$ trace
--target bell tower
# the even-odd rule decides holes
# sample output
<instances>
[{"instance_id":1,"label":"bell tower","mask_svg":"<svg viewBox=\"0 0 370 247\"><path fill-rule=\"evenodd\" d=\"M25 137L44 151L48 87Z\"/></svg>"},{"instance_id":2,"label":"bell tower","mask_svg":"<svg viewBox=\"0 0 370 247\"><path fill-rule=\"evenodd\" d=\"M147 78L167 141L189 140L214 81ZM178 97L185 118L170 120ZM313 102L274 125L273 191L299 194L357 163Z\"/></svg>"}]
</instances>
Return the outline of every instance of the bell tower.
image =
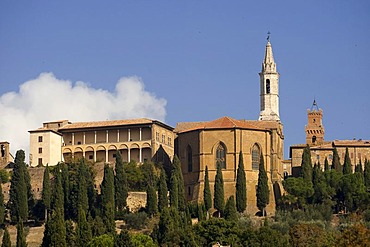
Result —
<instances>
[{"instance_id":1,"label":"bell tower","mask_svg":"<svg viewBox=\"0 0 370 247\"><path fill-rule=\"evenodd\" d=\"M259 120L280 121L279 110L279 73L277 72L276 65L273 55L272 48L270 41L270 33L268 33L267 43L265 51L265 55L264 60L262 64L262 70L259 74L260 78L260 111Z\"/></svg>"},{"instance_id":2,"label":"bell tower","mask_svg":"<svg viewBox=\"0 0 370 247\"><path fill-rule=\"evenodd\" d=\"M307 110L308 119L308 123L305 127L306 137L306 144L311 145L309 146L316 145L321 145L324 141L324 127L322 123L323 112L322 109L319 109L315 100L314 100L313 104L311 108Z\"/></svg>"}]
</instances>

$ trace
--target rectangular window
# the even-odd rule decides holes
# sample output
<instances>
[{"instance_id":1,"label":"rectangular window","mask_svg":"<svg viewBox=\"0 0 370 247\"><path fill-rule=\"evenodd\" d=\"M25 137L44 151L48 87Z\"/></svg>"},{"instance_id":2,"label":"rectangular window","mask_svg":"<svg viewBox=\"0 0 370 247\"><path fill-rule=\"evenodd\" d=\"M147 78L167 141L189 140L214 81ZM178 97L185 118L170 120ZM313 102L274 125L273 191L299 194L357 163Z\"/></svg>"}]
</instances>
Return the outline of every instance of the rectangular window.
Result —
<instances>
[{"instance_id":1,"label":"rectangular window","mask_svg":"<svg viewBox=\"0 0 370 247\"><path fill-rule=\"evenodd\" d=\"M43 153L42 152L42 148L39 148L38 151L39 154Z\"/></svg>"},{"instance_id":2,"label":"rectangular window","mask_svg":"<svg viewBox=\"0 0 370 247\"><path fill-rule=\"evenodd\" d=\"M168 137L168 145L171 146L172 142L171 143L171 139L172 138Z\"/></svg>"},{"instance_id":3,"label":"rectangular window","mask_svg":"<svg viewBox=\"0 0 370 247\"><path fill-rule=\"evenodd\" d=\"M39 136L38 138L38 142L43 142L43 136Z\"/></svg>"},{"instance_id":4,"label":"rectangular window","mask_svg":"<svg viewBox=\"0 0 370 247\"><path fill-rule=\"evenodd\" d=\"M353 153L351 153L350 157L351 155L351 159L353 159Z\"/></svg>"},{"instance_id":5,"label":"rectangular window","mask_svg":"<svg viewBox=\"0 0 370 247\"><path fill-rule=\"evenodd\" d=\"M162 143L165 143L165 135L163 133L162 138Z\"/></svg>"},{"instance_id":6,"label":"rectangular window","mask_svg":"<svg viewBox=\"0 0 370 247\"><path fill-rule=\"evenodd\" d=\"M93 159L93 155L89 155L89 160L92 160Z\"/></svg>"},{"instance_id":7,"label":"rectangular window","mask_svg":"<svg viewBox=\"0 0 370 247\"><path fill-rule=\"evenodd\" d=\"M38 158L38 166L42 166L43 165L42 160L42 158Z\"/></svg>"},{"instance_id":8,"label":"rectangular window","mask_svg":"<svg viewBox=\"0 0 370 247\"><path fill-rule=\"evenodd\" d=\"M156 132L156 141L159 141L159 132Z\"/></svg>"}]
</instances>

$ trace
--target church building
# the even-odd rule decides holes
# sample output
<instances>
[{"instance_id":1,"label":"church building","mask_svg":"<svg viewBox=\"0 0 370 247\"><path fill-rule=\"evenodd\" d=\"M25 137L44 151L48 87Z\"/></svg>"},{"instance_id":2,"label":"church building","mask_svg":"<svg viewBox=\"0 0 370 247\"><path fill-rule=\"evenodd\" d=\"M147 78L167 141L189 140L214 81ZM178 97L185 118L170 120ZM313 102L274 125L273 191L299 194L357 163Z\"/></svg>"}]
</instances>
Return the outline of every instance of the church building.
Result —
<instances>
[{"instance_id":1,"label":"church building","mask_svg":"<svg viewBox=\"0 0 370 247\"><path fill-rule=\"evenodd\" d=\"M213 193L217 164L221 164L224 182L225 199L235 194L235 190L239 153L242 152L247 184L247 213L254 215L259 211L256 205L256 191L261 153L262 154L267 174L270 193L270 202L266 209L268 215L275 212L275 196L279 196L283 177L283 144L284 140L283 129L279 114L279 77L273 55L271 43L268 39L260 76L260 114L258 120L238 120L225 116L212 121L200 122L190 122L178 123L175 129L178 144L177 153L181 161L187 198L192 201L203 201L204 179L206 166L208 167L211 191Z\"/></svg>"}]
</instances>

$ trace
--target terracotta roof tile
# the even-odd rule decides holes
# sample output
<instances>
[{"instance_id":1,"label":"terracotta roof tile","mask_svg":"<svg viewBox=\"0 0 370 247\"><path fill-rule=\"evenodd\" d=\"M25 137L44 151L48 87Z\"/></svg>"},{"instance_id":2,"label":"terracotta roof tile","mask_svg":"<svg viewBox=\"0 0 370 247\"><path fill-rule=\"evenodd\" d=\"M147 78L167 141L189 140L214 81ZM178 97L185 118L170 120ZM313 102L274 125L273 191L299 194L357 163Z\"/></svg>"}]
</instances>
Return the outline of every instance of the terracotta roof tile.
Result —
<instances>
[{"instance_id":1,"label":"terracotta roof tile","mask_svg":"<svg viewBox=\"0 0 370 247\"><path fill-rule=\"evenodd\" d=\"M271 121L237 120L230 117L225 116L215 120L206 122L190 122L178 123L175 129L175 133L180 133L203 129L220 129L237 128L248 129L261 130L265 130L273 128L277 128L281 124L275 121Z\"/></svg>"},{"instance_id":2,"label":"terracotta roof tile","mask_svg":"<svg viewBox=\"0 0 370 247\"><path fill-rule=\"evenodd\" d=\"M153 123L153 120L148 119L144 118L139 118L141 119L118 120L102 121L85 122L81 122L71 123L64 126L59 129L60 130L76 129L83 128L90 128L103 127L120 126L124 125L141 124L149 124Z\"/></svg>"}]
</instances>

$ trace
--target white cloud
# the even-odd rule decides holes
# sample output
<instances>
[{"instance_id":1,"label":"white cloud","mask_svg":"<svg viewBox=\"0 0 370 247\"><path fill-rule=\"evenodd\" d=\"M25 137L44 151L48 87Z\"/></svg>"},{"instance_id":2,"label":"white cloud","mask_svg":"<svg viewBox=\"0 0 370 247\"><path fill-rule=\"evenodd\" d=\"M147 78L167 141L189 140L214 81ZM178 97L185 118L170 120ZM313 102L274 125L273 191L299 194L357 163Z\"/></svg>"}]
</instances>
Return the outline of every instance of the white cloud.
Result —
<instances>
[{"instance_id":1,"label":"white cloud","mask_svg":"<svg viewBox=\"0 0 370 247\"><path fill-rule=\"evenodd\" d=\"M86 83L80 81L73 83L70 81L57 79L52 73L42 73L35 79L23 83L20 87L19 92L9 92L0 96L0 141L6 141L10 142L12 153L19 149L24 149L28 154L29 146L29 135L28 131L34 129L41 127L43 122L58 120L67 119L73 122L84 121L96 121L122 119L137 118L145 117L164 121L166 114L166 100L162 98L158 98L152 93L145 90L144 84L140 78L136 77L123 77L118 81L114 92L110 92L106 90L93 88Z\"/></svg>"}]
</instances>

